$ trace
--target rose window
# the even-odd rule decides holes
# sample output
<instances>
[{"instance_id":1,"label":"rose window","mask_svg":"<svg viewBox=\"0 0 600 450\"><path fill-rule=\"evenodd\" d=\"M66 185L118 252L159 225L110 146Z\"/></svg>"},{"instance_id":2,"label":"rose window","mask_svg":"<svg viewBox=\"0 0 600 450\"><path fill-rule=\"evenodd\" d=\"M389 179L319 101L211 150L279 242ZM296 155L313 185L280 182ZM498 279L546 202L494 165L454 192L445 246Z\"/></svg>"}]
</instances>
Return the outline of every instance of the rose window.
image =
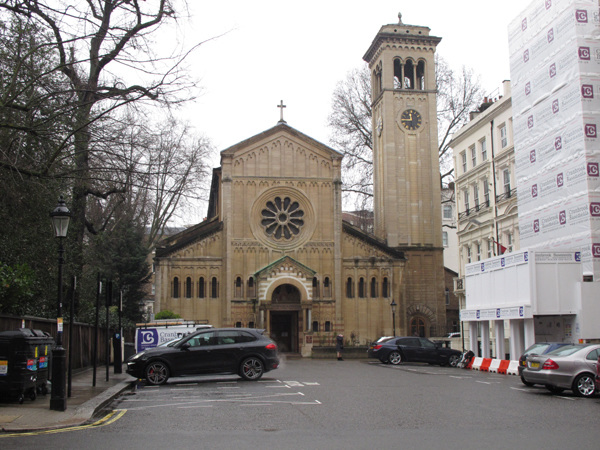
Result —
<instances>
[{"instance_id":1,"label":"rose window","mask_svg":"<svg viewBox=\"0 0 600 450\"><path fill-rule=\"evenodd\" d=\"M266 208L262 209L261 214L262 217L261 224L264 229L266 234L271 237L278 240L289 240L298 235L304 223L304 212L297 201L293 201L288 197L275 197L274 200L266 202Z\"/></svg>"}]
</instances>

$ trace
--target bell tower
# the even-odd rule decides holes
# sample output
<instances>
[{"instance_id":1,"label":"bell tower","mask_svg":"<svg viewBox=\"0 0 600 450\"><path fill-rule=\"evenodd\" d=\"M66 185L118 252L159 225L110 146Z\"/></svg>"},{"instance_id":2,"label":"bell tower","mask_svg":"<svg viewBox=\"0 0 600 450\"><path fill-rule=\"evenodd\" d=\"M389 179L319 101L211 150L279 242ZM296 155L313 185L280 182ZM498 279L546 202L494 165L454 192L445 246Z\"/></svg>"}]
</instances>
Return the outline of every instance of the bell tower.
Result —
<instances>
[{"instance_id":1,"label":"bell tower","mask_svg":"<svg viewBox=\"0 0 600 450\"><path fill-rule=\"evenodd\" d=\"M435 63L435 50L441 38L429 35L429 27L405 25L400 14L398 23L382 26L363 58L368 63L371 75L374 179L374 233L390 246L403 251L408 260L403 296L407 313L407 332L423 334L424 327L427 335L445 331L444 275L441 212L441 186L438 150ZM420 331L412 328L411 320L420 323Z\"/></svg>"},{"instance_id":2,"label":"bell tower","mask_svg":"<svg viewBox=\"0 0 600 450\"><path fill-rule=\"evenodd\" d=\"M435 66L434 58L436 47L442 38L430 36L428 27L405 25L400 19L398 24L385 25L381 28L364 57L370 68L372 88L375 234L386 240L389 246L428 246L441 247L440 173L438 151Z\"/></svg>"}]
</instances>

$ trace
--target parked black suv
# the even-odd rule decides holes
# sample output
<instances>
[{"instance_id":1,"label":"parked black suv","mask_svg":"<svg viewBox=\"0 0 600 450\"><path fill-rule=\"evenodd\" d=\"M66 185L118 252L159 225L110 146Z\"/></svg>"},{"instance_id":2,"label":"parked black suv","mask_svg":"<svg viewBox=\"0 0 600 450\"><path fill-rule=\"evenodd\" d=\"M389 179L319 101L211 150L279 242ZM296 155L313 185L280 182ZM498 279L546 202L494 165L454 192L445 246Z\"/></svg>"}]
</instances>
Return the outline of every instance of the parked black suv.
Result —
<instances>
[{"instance_id":1,"label":"parked black suv","mask_svg":"<svg viewBox=\"0 0 600 450\"><path fill-rule=\"evenodd\" d=\"M211 328L198 331L186 336L172 346L156 347L138 353L127 360L127 373L137 378L144 379L152 385L160 385L165 383L169 377L185 376L212 373L237 374L247 380L259 380L264 373L277 368L279 364L277 345L268 337L263 335L264 330L245 328Z\"/></svg>"}]
</instances>

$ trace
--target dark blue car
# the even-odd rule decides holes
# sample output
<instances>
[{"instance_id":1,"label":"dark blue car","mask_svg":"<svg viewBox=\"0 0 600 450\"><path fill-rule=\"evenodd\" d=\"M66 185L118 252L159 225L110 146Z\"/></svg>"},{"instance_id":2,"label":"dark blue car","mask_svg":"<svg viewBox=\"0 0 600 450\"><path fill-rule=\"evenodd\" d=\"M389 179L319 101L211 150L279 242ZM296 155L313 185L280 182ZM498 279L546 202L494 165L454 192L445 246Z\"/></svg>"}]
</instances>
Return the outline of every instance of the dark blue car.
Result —
<instances>
[{"instance_id":1,"label":"dark blue car","mask_svg":"<svg viewBox=\"0 0 600 450\"><path fill-rule=\"evenodd\" d=\"M527 356L542 355L559 348L564 346L571 345L571 343L561 342L544 342L534 344L526 349L519 359L519 364L518 369L521 380L526 386L532 386L535 384L525 380L522 375L523 370L527 366L526 362Z\"/></svg>"},{"instance_id":2,"label":"dark blue car","mask_svg":"<svg viewBox=\"0 0 600 450\"><path fill-rule=\"evenodd\" d=\"M372 358L377 358L382 362L397 365L403 362L417 362L428 363L434 365L449 365L454 368L460 359L461 355L460 351L444 347L440 343L435 343L425 338L417 337L384 337L371 344L368 351L368 356Z\"/></svg>"}]
</instances>

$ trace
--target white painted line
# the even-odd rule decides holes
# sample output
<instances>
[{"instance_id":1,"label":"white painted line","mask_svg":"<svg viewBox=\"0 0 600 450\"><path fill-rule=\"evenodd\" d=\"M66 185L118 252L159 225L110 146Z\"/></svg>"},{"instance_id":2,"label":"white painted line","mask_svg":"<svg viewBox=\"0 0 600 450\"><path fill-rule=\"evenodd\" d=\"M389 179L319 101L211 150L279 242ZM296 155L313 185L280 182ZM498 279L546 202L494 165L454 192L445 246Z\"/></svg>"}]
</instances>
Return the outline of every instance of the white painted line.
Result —
<instances>
[{"instance_id":1,"label":"white painted line","mask_svg":"<svg viewBox=\"0 0 600 450\"><path fill-rule=\"evenodd\" d=\"M212 405L198 405L196 406L190 406L180 407L177 409L186 409L203 408L211 408L214 406Z\"/></svg>"},{"instance_id":2,"label":"white painted line","mask_svg":"<svg viewBox=\"0 0 600 450\"><path fill-rule=\"evenodd\" d=\"M487 382L476 380L477 383L485 384L490 385L493 383Z\"/></svg>"}]
</instances>

